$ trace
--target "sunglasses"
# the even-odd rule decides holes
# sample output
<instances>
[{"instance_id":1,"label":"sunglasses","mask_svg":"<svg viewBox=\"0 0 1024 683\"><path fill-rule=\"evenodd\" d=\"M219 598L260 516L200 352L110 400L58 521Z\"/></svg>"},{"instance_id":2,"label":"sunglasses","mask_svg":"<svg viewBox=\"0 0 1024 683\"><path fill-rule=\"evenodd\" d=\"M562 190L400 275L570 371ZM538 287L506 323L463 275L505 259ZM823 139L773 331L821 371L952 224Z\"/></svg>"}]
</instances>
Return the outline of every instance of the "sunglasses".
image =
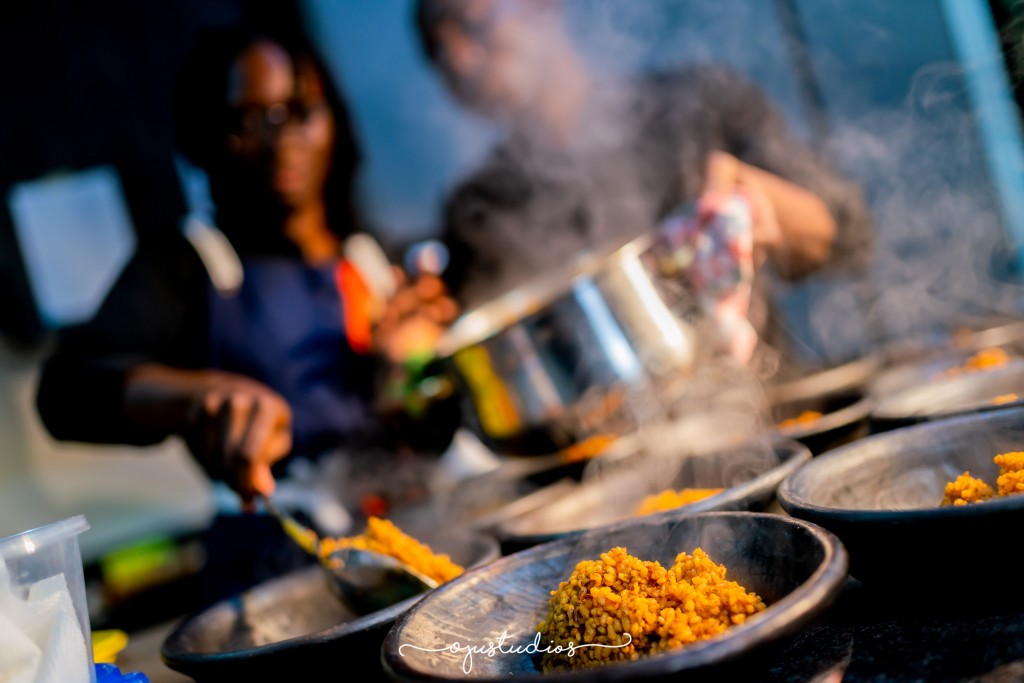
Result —
<instances>
[{"instance_id":1,"label":"sunglasses","mask_svg":"<svg viewBox=\"0 0 1024 683\"><path fill-rule=\"evenodd\" d=\"M233 108L230 112L229 129L241 138L264 140L276 135L281 128L290 123L305 125L316 116L327 112L328 106L325 101L309 102L296 98L266 106L249 105Z\"/></svg>"}]
</instances>

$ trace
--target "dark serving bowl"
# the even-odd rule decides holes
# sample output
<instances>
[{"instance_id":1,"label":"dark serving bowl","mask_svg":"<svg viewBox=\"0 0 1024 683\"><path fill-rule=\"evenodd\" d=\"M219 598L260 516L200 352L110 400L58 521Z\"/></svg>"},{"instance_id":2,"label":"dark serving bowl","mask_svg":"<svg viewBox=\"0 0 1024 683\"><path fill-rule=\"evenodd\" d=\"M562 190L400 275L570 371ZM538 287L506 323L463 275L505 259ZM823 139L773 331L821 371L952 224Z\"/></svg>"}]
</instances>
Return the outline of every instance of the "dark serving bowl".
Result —
<instances>
[{"instance_id":1,"label":"dark serving bowl","mask_svg":"<svg viewBox=\"0 0 1024 683\"><path fill-rule=\"evenodd\" d=\"M780 515L738 512L721 512L672 517L668 512L622 523L580 536L538 546L469 573L436 590L397 622L385 639L382 654L386 671L399 681L488 681L534 677L555 681L667 679L684 673L688 678L718 670L796 632L830 605L844 585L847 569L846 551L833 535L815 525ZM506 651L531 642L548 611L550 592L569 576L578 561L594 558L619 545L638 558L670 564L678 553L700 547L728 569L728 577L761 596L768 608L715 638L667 652L592 670L544 674L532 654L475 654L469 673L464 670L465 652L452 653L451 644L485 648L507 632Z\"/></svg>"},{"instance_id":2,"label":"dark serving bowl","mask_svg":"<svg viewBox=\"0 0 1024 683\"><path fill-rule=\"evenodd\" d=\"M1019 321L971 332L968 328L942 335L926 344L902 349L890 347L889 351L882 354L885 359L882 368L874 376L868 385L868 392L872 397L879 398L926 383L940 382L951 378L950 371L965 364L973 355L986 350L999 349L1005 352L1011 360L1024 356L1024 322ZM991 370L999 366L986 369Z\"/></svg>"},{"instance_id":3,"label":"dark serving bowl","mask_svg":"<svg viewBox=\"0 0 1024 683\"><path fill-rule=\"evenodd\" d=\"M882 360L883 369L878 376L887 375L889 368L918 363L926 363L959 355L964 358L985 348L1000 347L1016 356L1024 352L1024 320L1001 316L996 318L963 319L950 325L946 331L935 331L924 337L894 341L886 344L876 353Z\"/></svg>"},{"instance_id":4,"label":"dark serving bowl","mask_svg":"<svg viewBox=\"0 0 1024 683\"><path fill-rule=\"evenodd\" d=\"M451 519L484 533L490 532L498 524L549 502L560 495L560 491L568 490L582 479L587 460L570 461L558 454L528 458L508 457L494 469L465 479L441 500L435 501L435 506L441 506L444 519Z\"/></svg>"},{"instance_id":5,"label":"dark serving bowl","mask_svg":"<svg viewBox=\"0 0 1024 683\"><path fill-rule=\"evenodd\" d=\"M377 670L381 641L397 618L425 596L418 596L366 616L357 616L337 599L328 584L326 573L318 566L311 566L266 582L246 592L216 604L182 622L163 643L162 658L169 667L200 681L266 680L270 677L301 672L334 670L343 667ZM492 537L471 535L458 538L440 537L429 542L432 549L449 554L455 562L466 567L479 567L499 557L499 547Z\"/></svg>"},{"instance_id":6,"label":"dark serving bowl","mask_svg":"<svg viewBox=\"0 0 1024 683\"><path fill-rule=\"evenodd\" d=\"M775 491L781 481L811 457L809 450L797 441L780 439L772 442L751 441L739 447L686 456L682 459L646 458L638 462L634 459L602 468L595 477L570 488L565 486L557 499L497 525L494 530L505 554L557 539L581 534L588 530L630 518L639 503L647 496L669 488L725 488L721 493L676 509L681 514L733 510L764 510L774 499Z\"/></svg>"},{"instance_id":7,"label":"dark serving bowl","mask_svg":"<svg viewBox=\"0 0 1024 683\"><path fill-rule=\"evenodd\" d=\"M951 375L941 370L936 374L927 375L929 366L923 366L916 382L910 380L901 388L882 393L884 388L879 390L869 417L872 431L878 432L926 421L1007 407L1024 405L1024 358L1014 358L1005 364L996 367Z\"/></svg>"},{"instance_id":8,"label":"dark serving bowl","mask_svg":"<svg viewBox=\"0 0 1024 683\"><path fill-rule=\"evenodd\" d=\"M788 379L784 381L776 380L767 382L766 389L772 403L791 403L833 395L845 395L865 388L880 369L882 362L878 356L870 355L829 368L805 373L801 376Z\"/></svg>"},{"instance_id":9,"label":"dark serving bowl","mask_svg":"<svg viewBox=\"0 0 1024 683\"><path fill-rule=\"evenodd\" d=\"M813 455L818 455L830 449L865 436L869 432L868 419L871 412L872 402L859 387L843 391L774 403L771 409L772 417L779 435L796 440L807 446ZM800 417L806 411L814 411L822 415L810 421L780 426L784 421Z\"/></svg>"},{"instance_id":10,"label":"dark serving bowl","mask_svg":"<svg viewBox=\"0 0 1024 683\"><path fill-rule=\"evenodd\" d=\"M970 331L961 333L956 340L957 346L967 349L979 350L983 348L996 346L1019 351L1024 347L1024 321L1017 318L1000 318L979 323L965 322L965 329Z\"/></svg>"},{"instance_id":11,"label":"dark serving bowl","mask_svg":"<svg viewBox=\"0 0 1024 683\"><path fill-rule=\"evenodd\" d=\"M875 435L841 447L808 462L783 482L779 489L779 502L789 514L821 525L837 534L850 551L851 573L866 584L891 589L906 595L943 586L992 586L1019 576L1020 566L1015 554L1008 551L1024 521L1024 496L1009 496L971 505L940 507L946 483L966 471L995 487L998 470L992 458L999 453L1024 449L1024 409L1013 408L936 421Z\"/></svg>"},{"instance_id":12,"label":"dark serving bowl","mask_svg":"<svg viewBox=\"0 0 1024 683\"><path fill-rule=\"evenodd\" d=\"M806 373L802 376L783 382L771 381L766 385L771 417L779 435L797 440L808 446L813 456L868 434L868 417L872 403L867 395L867 387L881 366L880 356L869 355L828 369ZM801 416L806 410L821 413L818 419L779 428L779 423Z\"/></svg>"}]
</instances>

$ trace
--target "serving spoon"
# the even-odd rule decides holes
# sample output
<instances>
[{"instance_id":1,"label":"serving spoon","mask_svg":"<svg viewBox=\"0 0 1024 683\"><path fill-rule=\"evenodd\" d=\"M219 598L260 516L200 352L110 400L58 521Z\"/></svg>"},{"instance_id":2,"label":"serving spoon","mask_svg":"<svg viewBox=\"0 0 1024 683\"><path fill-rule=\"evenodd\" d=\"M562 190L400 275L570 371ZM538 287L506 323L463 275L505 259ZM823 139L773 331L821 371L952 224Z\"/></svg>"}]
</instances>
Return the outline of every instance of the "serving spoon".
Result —
<instances>
[{"instance_id":1,"label":"serving spoon","mask_svg":"<svg viewBox=\"0 0 1024 683\"><path fill-rule=\"evenodd\" d=\"M369 614L439 586L438 582L395 558L373 551L348 547L338 549L324 556L321 551L323 541L317 533L271 502L267 496L260 494L259 498L270 514L276 518L287 535L306 552L315 557L331 578L330 585L337 595L352 608L361 614Z\"/></svg>"}]
</instances>

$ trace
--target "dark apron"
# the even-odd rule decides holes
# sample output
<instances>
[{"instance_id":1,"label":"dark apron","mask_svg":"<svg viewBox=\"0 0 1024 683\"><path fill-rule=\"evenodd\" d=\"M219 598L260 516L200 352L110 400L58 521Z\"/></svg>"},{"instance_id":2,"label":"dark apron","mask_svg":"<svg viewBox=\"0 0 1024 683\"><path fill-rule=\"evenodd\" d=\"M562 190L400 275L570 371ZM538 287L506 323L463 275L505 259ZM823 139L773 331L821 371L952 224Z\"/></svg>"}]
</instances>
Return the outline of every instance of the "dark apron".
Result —
<instances>
[{"instance_id":1,"label":"dark apron","mask_svg":"<svg viewBox=\"0 0 1024 683\"><path fill-rule=\"evenodd\" d=\"M339 263L313 268L291 258L245 258L243 284L235 295L227 297L209 287L209 367L255 378L283 396L293 412L293 455L312 458L367 436L371 423L369 404L373 375L371 357L352 348L366 345L365 331L353 336L351 292L340 293L343 286ZM206 557L200 601L205 606L311 562L310 558L282 533L277 522L267 515L221 514L216 517L206 535ZM280 477L286 467L283 460L274 471Z\"/></svg>"},{"instance_id":2,"label":"dark apron","mask_svg":"<svg viewBox=\"0 0 1024 683\"><path fill-rule=\"evenodd\" d=\"M244 261L244 280L239 292L227 298L211 288L209 298L209 363L212 368L242 374L262 382L280 394L293 409L293 453L311 458L365 435L371 425L370 403L374 368L369 356L354 352L346 324L346 303L339 291L339 264L315 267L287 258L249 258Z\"/></svg>"}]
</instances>

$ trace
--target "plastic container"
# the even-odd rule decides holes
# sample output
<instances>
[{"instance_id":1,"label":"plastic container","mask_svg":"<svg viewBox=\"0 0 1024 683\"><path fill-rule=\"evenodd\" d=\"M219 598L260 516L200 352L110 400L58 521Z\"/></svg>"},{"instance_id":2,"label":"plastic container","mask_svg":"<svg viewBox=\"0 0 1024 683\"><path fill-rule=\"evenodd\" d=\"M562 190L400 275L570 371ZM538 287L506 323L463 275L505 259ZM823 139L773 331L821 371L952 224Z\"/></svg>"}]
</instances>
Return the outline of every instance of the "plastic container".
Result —
<instances>
[{"instance_id":1,"label":"plastic container","mask_svg":"<svg viewBox=\"0 0 1024 683\"><path fill-rule=\"evenodd\" d=\"M11 581L11 589L15 595L26 599L30 586L43 580L63 573L82 633L88 665L89 680L95 682L96 678L91 643L91 631L86 597L83 565L78 536L90 528L85 516L79 515L41 527L23 532L0 540L0 556L6 565Z\"/></svg>"}]
</instances>

